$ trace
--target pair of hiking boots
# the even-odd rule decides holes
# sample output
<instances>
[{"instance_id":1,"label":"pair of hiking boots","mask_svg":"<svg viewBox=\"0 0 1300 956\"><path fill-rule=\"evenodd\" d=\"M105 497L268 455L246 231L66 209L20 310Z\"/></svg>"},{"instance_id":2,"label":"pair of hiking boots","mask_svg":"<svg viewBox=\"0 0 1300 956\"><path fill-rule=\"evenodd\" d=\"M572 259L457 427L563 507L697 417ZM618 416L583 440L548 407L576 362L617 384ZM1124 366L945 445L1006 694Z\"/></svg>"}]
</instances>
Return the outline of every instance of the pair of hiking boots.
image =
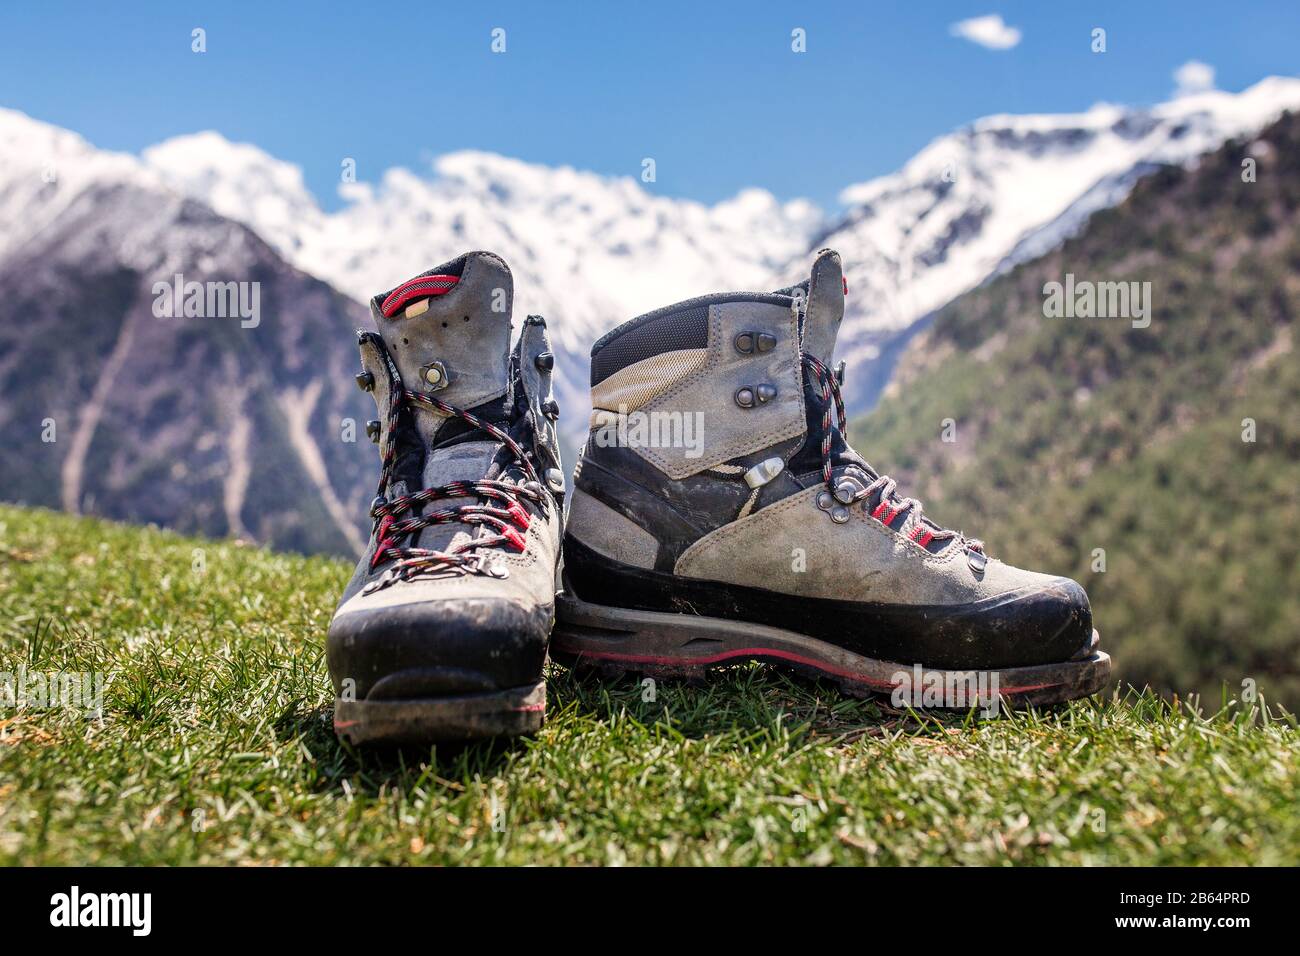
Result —
<instances>
[{"instance_id":1,"label":"pair of hiking boots","mask_svg":"<svg viewBox=\"0 0 1300 956\"><path fill-rule=\"evenodd\" d=\"M630 320L596 342L591 352L592 420L566 512L552 384L554 364L543 319L529 315L511 349L512 276L504 260L487 252L468 253L371 300L376 332L360 332L360 387L372 393L379 415L367 428L382 454L370 542L328 628L327 659L337 696L334 728L354 744L447 741L535 732L544 722L546 656L611 672L700 678L713 666L752 658L834 680L848 694L890 693L922 673L929 688L965 688L974 673L1010 704L1046 704L1094 693L1109 677L1110 658L1099 650L1087 595L1073 580L1016 569L988 556L982 543L941 527L849 446L840 389L844 370L830 368L846 292L839 256L824 249L805 282L769 294L723 293L692 299Z\"/></svg>"}]
</instances>

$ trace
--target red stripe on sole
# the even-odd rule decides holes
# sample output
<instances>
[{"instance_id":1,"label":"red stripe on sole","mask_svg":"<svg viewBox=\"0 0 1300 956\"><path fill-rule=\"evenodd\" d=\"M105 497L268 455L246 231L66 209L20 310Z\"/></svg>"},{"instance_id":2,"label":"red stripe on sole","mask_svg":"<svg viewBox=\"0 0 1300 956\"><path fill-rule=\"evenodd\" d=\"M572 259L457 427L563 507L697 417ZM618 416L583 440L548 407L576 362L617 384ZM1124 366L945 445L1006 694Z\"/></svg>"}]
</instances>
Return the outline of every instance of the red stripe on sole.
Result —
<instances>
[{"instance_id":1,"label":"red stripe on sole","mask_svg":"<svg viewBox=\"0 0 1300 956\"><path fill-rule=\"evenodd\" d=\"M694 665L705 666L739 658L773 657L805 665L827 674L831 674L885 690L892 690L900 685L835 667L814 659L782 650L752 647L733 650L705 657L691 658L678 658L658 656L642 656L599 651L569 651L577 656L625 663L680 667ZM1059 682L999 688L999 694L1023 693L1059 686Z\"/></svg>"}]
</instances>

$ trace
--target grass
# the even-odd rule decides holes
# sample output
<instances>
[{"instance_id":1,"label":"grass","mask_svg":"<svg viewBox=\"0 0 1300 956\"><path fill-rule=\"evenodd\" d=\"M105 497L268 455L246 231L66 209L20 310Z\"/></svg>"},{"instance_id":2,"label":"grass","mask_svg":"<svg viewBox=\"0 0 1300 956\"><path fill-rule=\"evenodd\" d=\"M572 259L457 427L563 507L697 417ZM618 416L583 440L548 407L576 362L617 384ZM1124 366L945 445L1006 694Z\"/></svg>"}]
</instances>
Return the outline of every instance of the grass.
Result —
<instances>
[{"instance_id":1,"label":"grass","mask_svg":"<svg viewBox=\"0 0 1300 956\"><path fill-rule=\"evenodd\" d=\"M331 693L323 659L323 636L335 598L350 570L346 565L6 505L0 515L0 672L110 672L102 720L63 709L0 708L0 864L864 863L873 864L1296 864L1300 858L1300 737L1293 719L1233 701L1209 718L1182 704L1135 693L1044 714L1020 714L991 721L901 713L757 666L735 667L709 687L607 683L551 667L549 722L536 740L403 755L361 755L338 744L330 730Z\"/></svg>"}]
</instances>

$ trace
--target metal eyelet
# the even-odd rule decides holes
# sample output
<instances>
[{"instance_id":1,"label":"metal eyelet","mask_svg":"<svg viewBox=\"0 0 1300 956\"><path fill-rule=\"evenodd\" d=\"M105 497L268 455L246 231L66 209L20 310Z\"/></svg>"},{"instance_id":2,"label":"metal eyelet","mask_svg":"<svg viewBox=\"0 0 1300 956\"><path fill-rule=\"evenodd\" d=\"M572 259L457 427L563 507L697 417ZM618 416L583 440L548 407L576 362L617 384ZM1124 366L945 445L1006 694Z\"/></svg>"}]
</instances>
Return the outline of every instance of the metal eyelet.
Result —
<instances>
[{"instance_id":1,"label":"metal eyelet","mask_svg":"<svg viewBox=\"0 0 1300 956\"><path fill-rule=\"evenodd\" d=\"M435 391L443 389L449 385L450 381L447 369L444 363L440 361L433 361L421 367L419 371L421 381L425 383L431 390Z\"/></svg>"},{"instance_id":2,"label":"metal eyelet","mask_svg":"<svg viewBox=\"0 0 1300 956\"><path fill-rule=\"evenodd\" d=\"M770 351L778 344L775 336L769 333L747 330L738 333L733 341L734 346L737 352L743 355L762 354Z\"/></svg>"},{"instance_id":3,"label":"metal eyelet","mask_svg":"<svg viewBox=\"0 0 1300 956\"><path fill-rule=\"evenodd\" d=\"M836 484L834 492L835 499L844 505L848 505L852 503L856 495L862 490L862 486L854 478L847 476L843 476Z\"/></svg>"},{"instance_id":4,"label":"metal eyelet","mask_svg":"<svg viewBox=\"0 0 1300 956\"><path fill-rule=\"evenodd\" d=\"M499 579L507 579L510 575L509 567L495 557L479 552L465 562L464 569L471 573L477 573Z\"/></svg>"}]
</instances>

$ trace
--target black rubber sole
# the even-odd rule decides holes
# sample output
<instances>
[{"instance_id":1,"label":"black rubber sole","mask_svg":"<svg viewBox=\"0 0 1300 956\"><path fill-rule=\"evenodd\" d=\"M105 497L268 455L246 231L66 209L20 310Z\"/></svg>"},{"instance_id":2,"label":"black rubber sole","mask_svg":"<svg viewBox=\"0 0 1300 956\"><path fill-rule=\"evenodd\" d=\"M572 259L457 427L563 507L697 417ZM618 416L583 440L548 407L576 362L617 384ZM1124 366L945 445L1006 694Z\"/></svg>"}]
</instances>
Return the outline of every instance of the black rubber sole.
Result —
<instances>
[{"instance_id":1,"label":"black rubber sole","mask_svg":"<svg viewBox=\"0 0 1300 956\"><path fill-rule=\"evenodd\" d=\"M901 605L887 602L805 597L795 599L783 592L630 567L600 556L571 534L565 538L564 577L566 593L597 603L615 595L619 607L671 614L683 614L743 623L756 622L813 638L863 657L886 661L919 661L932 668L996 670L1002 668L1056 663L1070 658L1093 634L1091 607L1081 585L1067 578L1059 578L964 604Z\"/></svg>"},{"instance_id":2,"label":"black rubber sole","mask_svg":"<svg viewBox=\"0 0 1300 956\"><path fill-rule=\"evenodd\" d=\"M479 739L525 735L537 732L544 723L546 696L545 681L494 692L436 698L351 701L336 699L334 730L341 740L354 745L392 745L461 742Z\"/></svg>"},{"instance_id":3,"label":"black rubber sole","mask_svg":"<svg viewBox=\"0 0 1300 956\"><path fill-rule=\"evenodd\" d=\"M550 653L555 660L614 676L631 672L658 678L703 679L711 669L745 660L767 661L810 676L831 679L849 696L897 695L901 688L916 687L916 693L903 693L908 706L960 710L977 705L973 695L941 694L936 702L927 701L923 687L994 688L1003 705L1014 707L1049 705L1087 696L1100 691L1110 678L1111 658L1100 650L1097 631L1072 659L1063 662L985 671L926 668L865 657L813 637L777 627L685 614L632 610L591 604L566 593L559 596Z\"/></svg>"}]
</instances>

